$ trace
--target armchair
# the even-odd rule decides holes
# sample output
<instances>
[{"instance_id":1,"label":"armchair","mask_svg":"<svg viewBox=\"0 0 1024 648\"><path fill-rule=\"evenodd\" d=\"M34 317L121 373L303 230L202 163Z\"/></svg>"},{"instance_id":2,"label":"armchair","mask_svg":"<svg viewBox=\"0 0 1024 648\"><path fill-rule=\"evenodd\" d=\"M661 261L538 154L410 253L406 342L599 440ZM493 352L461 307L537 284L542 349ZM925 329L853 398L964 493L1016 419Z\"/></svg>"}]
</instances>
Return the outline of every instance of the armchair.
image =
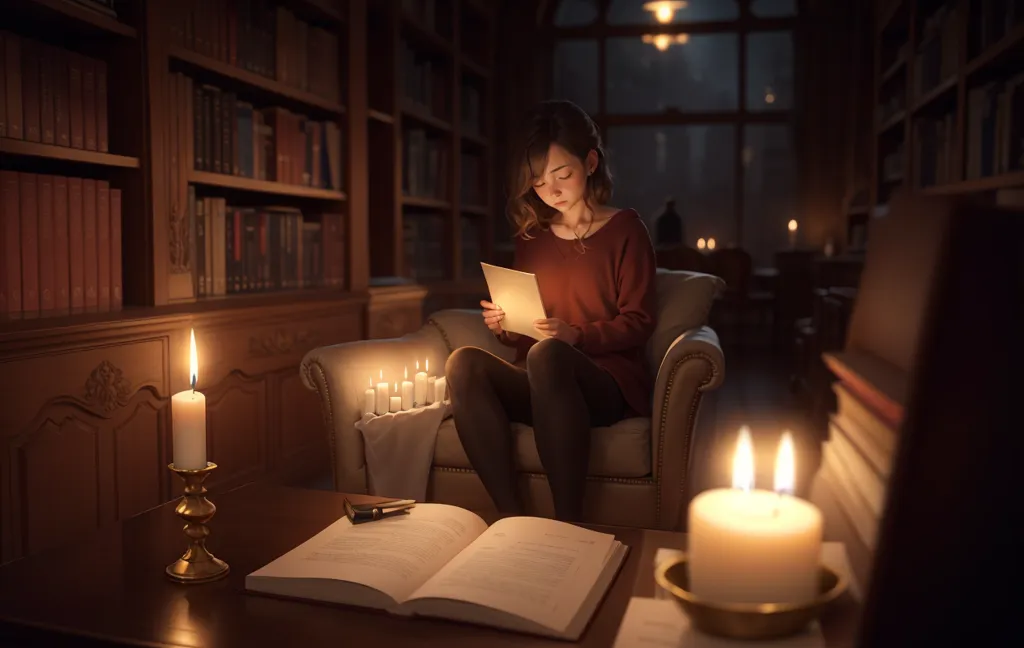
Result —
<instances>
[{"instance_id":1,"label":"armchair","mask_svg":"<svg viewBox=\"0 0 1024 648\"><path fill-rule=\"evenodd\" d=\"M705 324L716 295L723 285L721 279L704 273L657 271L658 322L648 345L648 361L655 378L652 417L626 419L611 426L593 429L585 511L587 522L671 530L681 529L685 523L690 458L702 396L721 385L724 378L724 357L715 332ZM462 346L478 346L510 361L514 351L500 344L486 328L477 310L442 310L431 315L422 329L401 338L347 343L313 349L302 359L301 375L305 385L319 394L329 441L334 487L340 492L367 493L367 478L361 437L353 423L359 419L364 389L383 372L385 379L400 377L407 366L411 375L414 362L429 363L431 373L442 375L448 354ZM430 500L485 512L494 507L465 455L452 419L446 420L439 429L428 490ZM530 426L515 424L516 463L520 474L523 500L531 514L551 517L554 512Z\"/></svg>"}]
</instances>

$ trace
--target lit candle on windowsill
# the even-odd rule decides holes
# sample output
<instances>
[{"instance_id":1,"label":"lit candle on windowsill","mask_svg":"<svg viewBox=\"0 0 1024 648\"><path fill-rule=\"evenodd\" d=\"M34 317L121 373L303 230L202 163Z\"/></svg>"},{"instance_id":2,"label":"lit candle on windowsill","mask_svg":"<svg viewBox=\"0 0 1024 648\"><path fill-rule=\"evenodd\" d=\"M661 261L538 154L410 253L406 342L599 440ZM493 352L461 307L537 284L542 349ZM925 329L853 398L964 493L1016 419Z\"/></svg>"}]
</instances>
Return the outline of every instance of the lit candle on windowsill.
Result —
<instances>
[{"instance_id":1,"label":"lit candle on windowsill","mask_svg":"<svg viewBox=\"0 0 1024 648\"><path fill-rule=\"evenodd\" d=\"M792 219L787 223L789 246L791 249L795 249L797 246L798 222L794 219Z\"/></svg>"},{"instance_id":2,"label":"lit candle on windowsill","mask_svg":"<svg viewBox=\"0 0 1024 648\"><path fill-rule=\"evenodd\" d=\"M401 410L409 410L413 408L414 404L414 387L412 382L408 380L408 369L406 365L404 372L404 378L401 384Z\"/></svg>"},{"instance_id":3,"label":"lit candle on windowsill","mask_svg":"<svg viewBox=\"0 0 1024 648\"><path fill-rule=\"evenodd\" d=\"M374 415L376 412L376 393L373 386L372 375L369 379L369 386L364 393L364 404L363 408L364 414Z\"/></svg>"},{"instance_id":4,"label":"lit candle on windowsill","mask_svg":"<svg viewBox=\"0 0 1024 648\"><path fill-rule=\"evenodd\" d=\"M396 394L391 396L390 395L389 412L397 412L401 411L402 407L402 400L398 393L398 385L397 381L394 385L394 391L391 393Z\"/></svg>"},{"instance_id":5,"label":"lit candle on windowsill","mask_svg":"<svg viewBox=\"0 0 1024 648\"><path fill-rule=\"evenodd\" d=\"M813 599L817 592L822 536L822 515L814 505L793 496L795 477L792 436L786 431L779 446L775 474L775 492L754 489L753 449L749 428L743 427L740 433L733 464L733 488L708 490L697 496L690 505L688 546L690 587L692 592L703 599L720 603L801 603Z\"/></svg>"},{"instance_id":6,"label":"lit candle on windowsill","mask_svg":"<svg viewBox=\"0 0 1024 648\"><path fill-rule=\"evenodd\" d=\"M414 377L414 406L419 407L426 404L427 396L427 373L424 371L419 371L419 364L417 359L416 364L417 372Z\"/></svg>"},{"instance_id":7,"label":"lit candle on windowsill","mask_svg":"<svg viewBox=\"0 0 1024 648\"><path fill-rule=\"evenodd\" d=\"M198 379L198 361L194 330L190 330L189 368L190 388L172 395L172 416L173 454L172 461L176 469L201 469L207 467L206 448L206 399L204 394L196 390Z\"/></svg>"},{"instance_id":8,"label":"lit candle on windowsill","mask_svg":"<svg viewBox=\"0 0 1024 648\"><path fill-rule=\"evenodd\" d=\"M710 252L716 248L716 240L712 237L707 240L707 248Z\"/></svg>"},{"instance_id":9,"label":"lit candle on windowsill","mask_svg":"<svg viewBox=\"0 0 1024 648\"><path fill-rule=\"evenodd\" d=\"M698 250L703 251L707 248L707 244L704 238L699 238L696 245Z\"/></svg>"},{"instance_id":10,"label":"lit candle on windowsill","mask_svg":"<svg viewBox=\"0 0 1024 648\"><path fill-rule=\"evenodd\" d=\"M379 381L376 386L375 393L375 414L380 415L387 413L390 407L389 398L389 388L388 383L383 382L382 371L381 369Z\"/></svg>"}]
</instances>

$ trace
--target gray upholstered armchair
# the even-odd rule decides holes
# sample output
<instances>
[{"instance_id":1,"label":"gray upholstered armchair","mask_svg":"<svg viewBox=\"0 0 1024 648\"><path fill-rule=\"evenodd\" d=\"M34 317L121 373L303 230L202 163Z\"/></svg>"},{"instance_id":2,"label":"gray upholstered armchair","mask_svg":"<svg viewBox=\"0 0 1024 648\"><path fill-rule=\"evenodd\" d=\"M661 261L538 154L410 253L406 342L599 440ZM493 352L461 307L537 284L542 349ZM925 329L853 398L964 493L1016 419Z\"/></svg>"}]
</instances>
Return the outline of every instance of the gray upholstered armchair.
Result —
<instances>
[{"instance_id":1,"label":"gray upholstered armchair","mask_svg":"<svg viewBox=\"0 0 1024 648\"><path fill-rule=\"evenodd\" d=\"M604 524L677 530L685 524L690 459L702 396L722 384L724 377L724 358L715 332L704 324L723 281L711 275L658 270L658 324L648 346L648 360L655 377L652 418L630 418L609 427L593 429L586 504L586 521ZM407 365L411 375L414 361L428 361L433 374L442 375L448 355L460 346L477 346L510 360L513 350L500 344L484 325L478 310L444 310L433 314L419 331L396 339L348 343L314 349L302 360L301 373L307 387L319 393L330 446L335 490L365 494L367 485L362 437L353 424L360 418L363 395L369 381L383 371L386 379L395 380ZM451 418L439 428L428 492L429 499L480 511L493 510L489 497L469 463ZM516 457L525 504L532 514L551 517L553 509L530 426L515 425Z\"/></svg>"}]
</instances>

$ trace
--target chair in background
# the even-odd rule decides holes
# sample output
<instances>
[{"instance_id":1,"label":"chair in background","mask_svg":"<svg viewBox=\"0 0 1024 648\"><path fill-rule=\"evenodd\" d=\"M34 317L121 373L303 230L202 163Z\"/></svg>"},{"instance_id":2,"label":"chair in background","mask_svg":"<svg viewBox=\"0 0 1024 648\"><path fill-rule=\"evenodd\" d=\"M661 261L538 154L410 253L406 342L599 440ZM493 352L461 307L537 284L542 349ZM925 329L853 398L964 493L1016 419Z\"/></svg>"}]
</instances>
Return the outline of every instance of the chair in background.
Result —
<instances>
[{"instance_id":1,"label":"chair in background","mask_svg":"<svg viewBox=\"0 0 1024 648\"><path fill-rule=\"evenodd\" d=\"M716 328L723 330L731 330L735 337L732 342L748 343L746 327L751 313L756 315L755 324L762 325L762 315L770 322L773 314L775 300L774 293L767 291L751 291L751 282L753 269L751 254L739 247L715 249L706 256L708 272L722 278L726 284L726 288L719 296L717 302L721 307L721 315L728 320L724 322L716 322Z\"/></svg>"}]
</instances>

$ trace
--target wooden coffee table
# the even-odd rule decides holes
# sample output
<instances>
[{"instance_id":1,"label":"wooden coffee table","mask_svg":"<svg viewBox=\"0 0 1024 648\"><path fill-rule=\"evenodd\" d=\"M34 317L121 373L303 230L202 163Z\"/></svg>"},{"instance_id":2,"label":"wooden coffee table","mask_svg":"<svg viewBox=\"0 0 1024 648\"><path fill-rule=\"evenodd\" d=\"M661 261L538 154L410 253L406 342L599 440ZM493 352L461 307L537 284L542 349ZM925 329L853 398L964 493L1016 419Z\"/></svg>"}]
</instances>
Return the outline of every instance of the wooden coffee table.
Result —
<instances>
[{"instance_id":1,"label":"wooden coffee table","mask_svg":"<svg viewBox=\"0 0 1024 648\"><path fill-rule=\"evenodd\" d=\"M186 545L182 521L173 512L175 501L81 538L72 546L13 562L0 568L0 645L95 645L256 647L261 646L376 646L408 645L427 646L566 646L563 642L438 620L400 617L366 610L276 599L244 592L245 576L301 543L343 515L343 494L252 484L224 493L210 493L218 509L211 523L210 550L231 565L229 577L213 583L186 586L170 582L164 575L165 566L180 556ZM605 529L632 548L623 567L579 644L583 646L611 646L636 581L644 532L637 529ZM376 498L355 496L359 501L370 502Z\"/></svg>"}]
</instances>

